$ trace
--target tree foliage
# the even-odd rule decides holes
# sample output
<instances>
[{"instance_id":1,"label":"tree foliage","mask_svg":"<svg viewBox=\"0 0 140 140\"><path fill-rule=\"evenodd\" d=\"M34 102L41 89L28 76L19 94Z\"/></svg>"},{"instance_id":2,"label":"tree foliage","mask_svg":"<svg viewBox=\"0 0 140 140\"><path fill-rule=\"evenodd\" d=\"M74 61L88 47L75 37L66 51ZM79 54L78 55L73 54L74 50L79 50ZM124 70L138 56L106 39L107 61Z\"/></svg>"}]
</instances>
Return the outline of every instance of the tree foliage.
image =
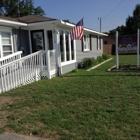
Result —
<instances>
[{"instance_id":1,"label":"tree foliage","mask_svg":"<svg viewBox=\"0 0 140 140\"><path fill-rule=\"evenodd\" d=\"M132 16L128 16L126 19L126 25L124 26L125 25L119 26L115 29L109 31L109 35L111 35L115 36L117 30L120 35L135 34L137 31L137 29L140 29L140 4L137 4L133 12L133 15Z\"/></svg>"},{"instance_id":2,"label":"tree foliage","mask_svg":"<svg viewBox=\"0 0 140 140\"><path fill-rule=\"evenodd\" d=\"M39 6L38 7L34 7L34 1L32 0L2 0L0 3L0 9L4 9L5 13L5 16L16 18L18 17L18 10L19 8L19 13L21 17L23 16L32 15L30 14L44 16L45 14L44 10Z\"/></svg>"}]
</instances>

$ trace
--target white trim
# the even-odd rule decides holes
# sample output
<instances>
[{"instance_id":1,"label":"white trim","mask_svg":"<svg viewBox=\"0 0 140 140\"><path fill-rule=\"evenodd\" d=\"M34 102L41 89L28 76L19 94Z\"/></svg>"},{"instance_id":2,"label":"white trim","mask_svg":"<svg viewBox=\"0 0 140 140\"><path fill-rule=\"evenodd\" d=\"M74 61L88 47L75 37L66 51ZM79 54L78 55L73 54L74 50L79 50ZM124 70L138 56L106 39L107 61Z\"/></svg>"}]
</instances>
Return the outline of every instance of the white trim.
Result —
<instances>
[{"instance_id":1,"label":"white trim","mask_svg":"<svg viewBox=\"0 0 140 140\"><path fill-rule=\"evenodd\" d=\"M100 39L98 35L97 40L97 48L98 46L97 50L100 50L100 45L99 47L100 43L99 41Z\"/></svg>"},{"instance_id":2,"label":"white trim","mask_svg":"<svg viewBox=\"0 0 140 140\"><path fill-rule=\"evenodd\" d=\"M93 33L104 36L109 36L107 34L101 33L90 29L84 28L85 31L89 31L89 32ZM61 24L72 27L76 26L74 24L68 23L61 20Z\"/></svg>"},{"instance_id":3,"label":"white trim","mask_svg":"<svg viewBox=\"0 0 140 140\"><path fill-rule=\"evenodd\" d=\"M65 31L63 31L63 47L64 59L64 63L66 60L66 46L65 41L66 43L65 38Z\"/></svg>"},{"instance_id":4,"label":"white trim","mask_svg":"<svg viewBox=\"0 0 140 140\"><path fill-rule=\"evenodd\" d=\"M23 26L27 26L27 24L25 23L21 23L19 22L6 20L0 19L0 24L1 22L4 23L11 24Z\"/></svg>"},{"instance_id":5,"label":"white trim","mask_svg":"<svg viewBox=\"0 0 140 140\"><path fill-rule=\"evenodd\" d=\"M69 61L63 62L62 61L61 66L64 66L75 63L76 61L77 60L73 60Z\"/></svg>"},{"instance_id":6,"label":"white trim","mask_svg":"<svg viewBox=\"0 0 140 140\"><path fill-rule=\"evenodd\" d=\"M85 52L90 51L90 47L89 34L83 34L83 41L82 39L83 42L83 52ZM85 42L84 37L85 35L86 37L86 42ZM86 50L85 48L85 44L84 43L87 43L86 44Z\"/></svg>"},{"instance_id":7,"label":"white trim","mask_svg":"<svg viewBox=\"0 0 140 140\"><path fill-rule=\"evenodd\" d=\"M89 49L84 49L83 52L89 52L91 50Z\"/></svg>"},{"instance_id":8,"label":"white trim","mask_svg":"<svg viewBox=\"0 0 140 140\"><path fill-rule=\"evenodd\" d=\"M11 29L0 29L0 51L1 55L0 53L0 58L4 57L4 52L7 52L13 54L14 53L13 44L13 38ZM7 44L9 46L11 46L11 51L3 51L3 45L7 45L5 44L2 44L2 33L9 33L10 34L10 38L9 38L11 42L11 44Z\"/></svg>"},{"instance_id":9,"label":"white trim","mask_svg":"<svg viewBox=\"0 0 140 140\"><path fill-rule=\"evenodd\" d=\"M72 59L71 55L72 57L71 50L71 42L70 33L68 36L69 43L68 41L69 45L69 52L70 56L69 54L69 59L72 60Z\"/></svg>"}]
</instances>

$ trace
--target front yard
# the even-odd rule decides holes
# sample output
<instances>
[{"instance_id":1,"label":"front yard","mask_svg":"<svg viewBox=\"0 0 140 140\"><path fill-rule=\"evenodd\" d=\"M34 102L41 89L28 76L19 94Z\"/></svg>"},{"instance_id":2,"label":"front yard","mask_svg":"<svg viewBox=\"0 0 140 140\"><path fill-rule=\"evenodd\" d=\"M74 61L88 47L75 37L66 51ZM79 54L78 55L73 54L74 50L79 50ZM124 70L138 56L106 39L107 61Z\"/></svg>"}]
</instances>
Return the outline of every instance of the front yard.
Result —
<instances>
[{"instance_id":1,"label":"front yard","mask_svg":"<svg viewBox=\"0 0 140 140\"><path fill-rule=\"evenodd\" d=\"M12 90L6 93L0 94L0 132L14 132L27 135L31 134L43 137L44 138L49 138L52 140L59 139L70 140L68 139L85 140L128 140L140 140L140 72L107 72L107 69L115 65L115 55L114 58L110 61L93 70L89 71L82 70L78 70L78 72L71 72L62 76L53 78L50 80L42 80L26 86ZM132 55L127 55L125 56L120 56L120 63L127 64L136 64L136 56Z\"/></svg>"}]
</instances>

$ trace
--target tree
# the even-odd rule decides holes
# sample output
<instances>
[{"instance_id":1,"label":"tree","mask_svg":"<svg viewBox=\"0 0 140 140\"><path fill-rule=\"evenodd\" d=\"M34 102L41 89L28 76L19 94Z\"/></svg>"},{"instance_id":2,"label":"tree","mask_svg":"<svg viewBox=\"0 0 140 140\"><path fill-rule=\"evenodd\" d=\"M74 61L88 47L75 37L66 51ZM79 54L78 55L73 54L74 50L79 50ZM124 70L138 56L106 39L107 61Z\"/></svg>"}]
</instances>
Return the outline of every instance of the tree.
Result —
<instances>
[{"instance_id":1,"label":"tree","mask_svg":"<svg viewBox=\"0 0 140 140\"><path fill-rule=\"evenodd\" d=\"M125 35L130 34L135 34L137 31L137 29L140 29L140 4L137 4L133 12L133 16L128 16L126 19L126 26L122 25L123 26L119 26L115 29L109 31L109 35L115 35L115 32L118 31L120 35L122 35L127 34Z\"/></svg>"},{"instance_id":2,"label":"tree","mask_svg":"<svg viewBox=\"0 0 140 140\"><path fill-rule=\"evenodd\" d=\"M118 31L119 35L125 35L126 31L126 26L122 25L123 26L118 26L117 28L109 31L109 35L114 36L116 35L116 31Z\"/></svg>"},{"instance_id":3,"label":"tree","mask_svg":"<svg viewBox=\"0 0 140 140\"><path fill-rule=\"evenodd\" d=\"M134 26L134 30L136 30L140 28L140 4L137 4L133 12L133 21L134 25L132 26Z\"/></svg>"},{"instance_id":4,"label":"tree","mask_svg":"<svg viewBox=\"0 0 140 140\"><path fill-rule=\"evenodd\" d=\"M17 18L18 16L18 8L19 10L20 16L25 16L33 14L33 15L37 15L44 16L45 14L44 10L39 6L38 7L34 7L34 3L33 0L4 0L0 2L0 8L3 8L5 12L5 15L10 17Z\"/></svg>"},{"instance_id":5,"label":"tree","mask_svg":"<svg viewBox=\"0 0 140 140\"><path fill-rule=\"evenodd\" d=\"M128 17L126 20L126 34L133 34L134 32L134 21L133 17L129 16Z\"/></svg>"}]
</instances>

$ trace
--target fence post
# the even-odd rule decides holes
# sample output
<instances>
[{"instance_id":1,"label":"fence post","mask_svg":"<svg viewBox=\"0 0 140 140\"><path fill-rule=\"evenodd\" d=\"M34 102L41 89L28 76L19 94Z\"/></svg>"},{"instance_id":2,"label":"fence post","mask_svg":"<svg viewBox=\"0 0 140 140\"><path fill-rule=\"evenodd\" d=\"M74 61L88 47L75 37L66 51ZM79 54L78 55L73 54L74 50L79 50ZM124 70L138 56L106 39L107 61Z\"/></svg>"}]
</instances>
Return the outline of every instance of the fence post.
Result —
<instances>
[{"instance_id":1,"label":"fence post","mask_svg":"<svg viewBox=\"0 0 140 140\"><path fill-rule=\"evenodd\" d=\"M51 72L50 67L50 51L48 49L47 53L46 58L47 56L47 60L48 68L47 66L48 70L48 79L51 79L51 74L50 70Z\"/></svg>"},{"instance_id":2,"label":"fence post","mask_svg":"<svg viewBox=\"0 0 140 140\"><path fill-rule=\"evenodd\" d=\"M116 31L116 68L119 69L119 65L118 54L118 31Z\"/></svg>"},{"instance_id":3,"label":"fence post","mask_svg":"<svg viewBox=\"0 0 140 140\"><path fill-rule=\"evenodd\" d=\"M37 74L37 69L35 72L35 81L38 81Z\"/></svg>"},{"instance_id":4,"label":"fence post","mask_svg":"<svg viewBox=\"0 0 140 140\"><path fill-rule=\"evenodd\" d=\"M139 28L137 31L137 67L139 67L139 38L140 40L139 35Z\"/></svg>"},{"instance_id":5,"label":"fence post","mask_svg":"<svg viewBox=\"0 0 140 140\"><path fill-rule=\"evenodd\" d=\"M41 73L43 70L43 50L40 54L40 60L41 62L40 61L41 69Z\"/></svg>"}]
</instances>

